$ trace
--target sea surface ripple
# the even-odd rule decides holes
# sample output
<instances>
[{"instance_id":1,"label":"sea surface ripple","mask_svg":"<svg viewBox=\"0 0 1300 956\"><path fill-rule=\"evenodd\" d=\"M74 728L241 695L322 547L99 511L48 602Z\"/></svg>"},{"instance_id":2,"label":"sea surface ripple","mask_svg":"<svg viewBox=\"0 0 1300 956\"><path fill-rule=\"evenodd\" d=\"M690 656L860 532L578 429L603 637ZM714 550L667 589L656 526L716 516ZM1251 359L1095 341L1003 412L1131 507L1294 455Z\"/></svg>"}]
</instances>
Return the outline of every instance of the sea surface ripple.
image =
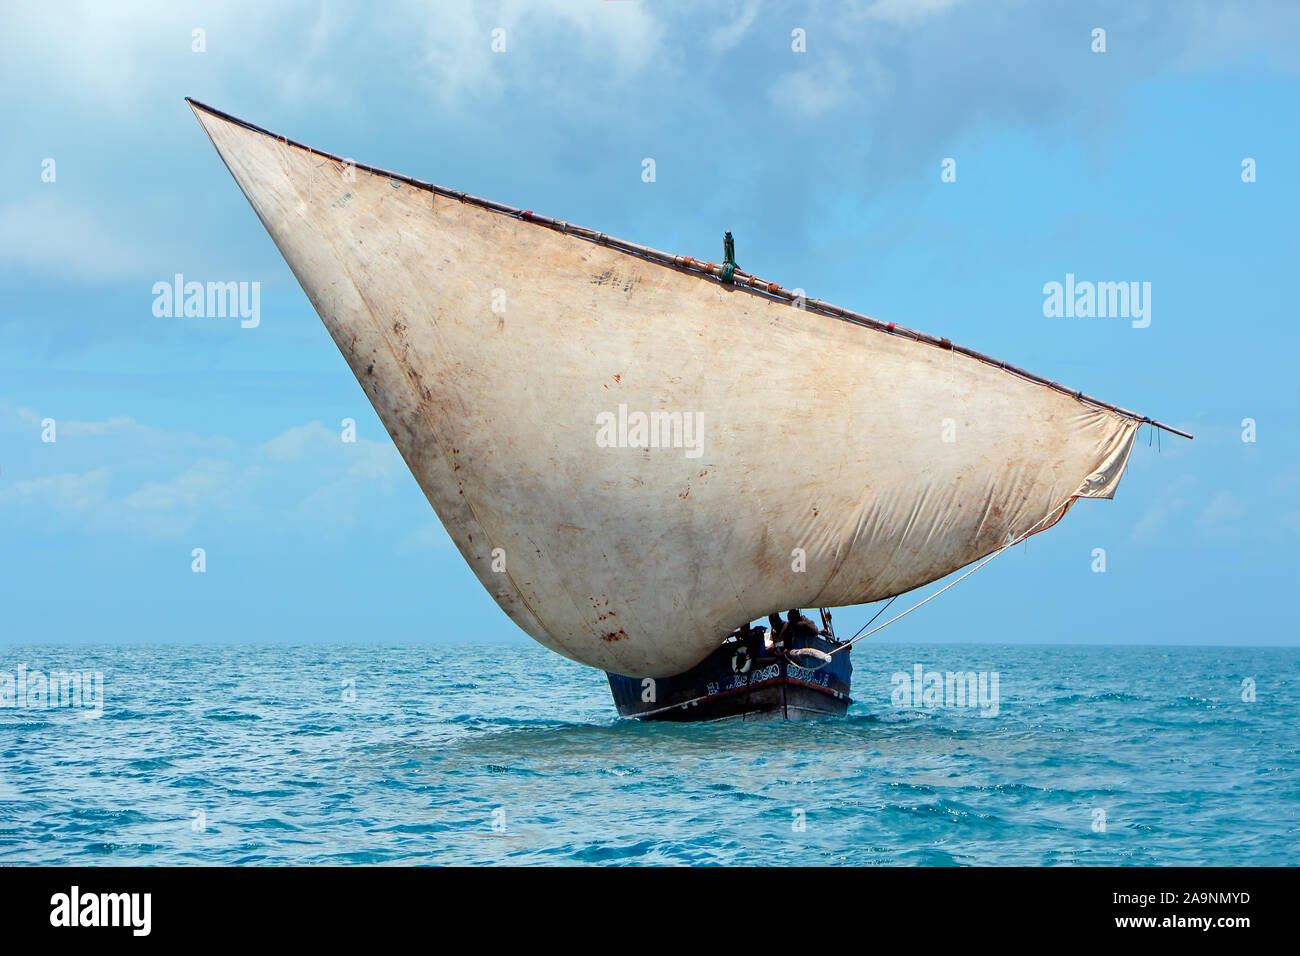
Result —
<instances>
[{"instance_id":1,"label":"sea surface ripple","mask_svg":"<svg viewBox=\"0 0 1300 956\"><path fill-rule=\"evenodd\" d=\"M102 671L105 703L98 719L70 708L0 707L0 864L608 864L885 865L1295 864L1300 830L1300 648L861 645L854 648L854 705L846 718L801 723L646 724L616 719L604 676L531 645L198 646L194 645L0 647L0 671ZM999 672L998 713L981 718L979 708L894 706L892 676L920 663L928 671Z\"/></svg>"}]
</instances>

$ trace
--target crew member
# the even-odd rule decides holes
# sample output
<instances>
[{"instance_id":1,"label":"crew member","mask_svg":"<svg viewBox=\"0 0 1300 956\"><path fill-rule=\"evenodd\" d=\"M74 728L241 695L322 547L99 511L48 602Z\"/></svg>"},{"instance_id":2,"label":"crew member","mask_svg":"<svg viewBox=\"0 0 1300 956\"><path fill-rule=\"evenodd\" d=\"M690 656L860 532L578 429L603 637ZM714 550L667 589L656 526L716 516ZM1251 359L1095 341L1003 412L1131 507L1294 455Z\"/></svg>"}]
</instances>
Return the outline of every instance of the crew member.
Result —
<instances>
[{"instance_id":1,"label":"crew member","mask_svg":"<svg viewBox=\"0 0 1300 956\"><path fill-rule=\"evenodd\" d=\"M810 619L802 614L799 609L793 609L788 612L784 632L788 642L796 637L808 638L818 636L830 636L827 632L819 627Z\"/></svg>"},{"instance_id":2,"label":"crew member","mask_svg":"<svg viewBox=\"0 0 1300 956\"><path fill-rule=\"evenodd\" d=\"M785 624L781 619L778 612L772 612L768 618L771 631L771 640L773 644L780 643L785 628Z\"/></svg>"}]
</instances>

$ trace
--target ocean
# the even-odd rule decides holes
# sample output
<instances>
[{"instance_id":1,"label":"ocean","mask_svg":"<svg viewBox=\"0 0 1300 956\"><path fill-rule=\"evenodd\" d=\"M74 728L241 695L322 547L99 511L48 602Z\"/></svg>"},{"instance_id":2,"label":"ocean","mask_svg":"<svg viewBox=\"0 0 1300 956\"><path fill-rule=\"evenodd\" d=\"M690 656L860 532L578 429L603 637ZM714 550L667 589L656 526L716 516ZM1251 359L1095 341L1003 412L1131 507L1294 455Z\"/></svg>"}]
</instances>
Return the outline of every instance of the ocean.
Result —
<instances>
[{"instance_id":1,"label":"ocean","mask_svg":"<svg viewBox=\"0 0 1300 956\"><path fill-rule=\"evenodd\" d=\"M0 864L281 864L1278 865L1297 863L1300 828L1300 648L923 645L855 645L854 704L846 718L800 723L645 724L616 719L604 676L536 647L515 645L151 646L0 647ZM34 688L54 671L88 672L81 706L52 707ZM956 698L948 673L982 675L984 696ZM25 706L17 706L19 668L26 683Z\"/></svg>"}]
</instances>

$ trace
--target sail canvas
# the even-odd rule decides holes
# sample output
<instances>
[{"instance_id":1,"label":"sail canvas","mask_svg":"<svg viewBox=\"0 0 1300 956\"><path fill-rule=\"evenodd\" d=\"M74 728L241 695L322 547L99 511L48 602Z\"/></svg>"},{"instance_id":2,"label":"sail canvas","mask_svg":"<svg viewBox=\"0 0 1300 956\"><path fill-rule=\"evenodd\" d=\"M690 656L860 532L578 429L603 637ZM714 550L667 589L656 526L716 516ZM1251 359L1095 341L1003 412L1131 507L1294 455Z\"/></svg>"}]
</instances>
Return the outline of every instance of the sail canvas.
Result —
<instances>
[{"instance_id":1,"label":"sail canvas","mask_svg":"<svg viewBox=\"0 0 1300 956\"><path fill-rule=\"evenodd\" d=\"M1074 499L1112 497L1143 419L1015 372L967 351L855 322L746 276L731 284L692 260L656 259L601 236L343 162L194 103L196 116L293 271L464 559L503 610L537 642L576 661L620 674L659 677L682 673L713 651L729 630L781 608L856 605L907 592L971 563L1026 532L1058 521Z\"/></svg>"}]
</instances>

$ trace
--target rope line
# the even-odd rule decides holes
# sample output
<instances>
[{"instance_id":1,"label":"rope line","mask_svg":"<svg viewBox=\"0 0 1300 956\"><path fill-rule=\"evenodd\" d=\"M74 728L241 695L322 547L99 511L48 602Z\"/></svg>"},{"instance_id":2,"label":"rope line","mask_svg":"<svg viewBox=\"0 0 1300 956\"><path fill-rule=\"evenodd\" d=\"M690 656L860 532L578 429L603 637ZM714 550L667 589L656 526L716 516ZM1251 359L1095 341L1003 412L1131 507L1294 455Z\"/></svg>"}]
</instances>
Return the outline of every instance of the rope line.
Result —
<instances>
[{"instance_id":1,"label":"rope line","mask_svg":"<svg viewBox=\"0 0 1300 956\"><path fill-rule=\"evenodd\" d=\"M847 643L852 643L884 613L900 595L893 595L876 613Z\"/></svg>"},{"instance_id":2,"label":"rope line","mask_svg":"<svg viewBox=\"0 0 1300 956\"><path fill-rule=\"evenodd\" d=\"M865 628L851 639L830 651L832 655L877 632L906 616L957 584L989 563L1000 554L1024 540L1070 503L1074 496L1072 495L1047 514L1026 532L996 549L980 562L960 576L911 607L871 630Z\"/></svg>"}]
</instances>

